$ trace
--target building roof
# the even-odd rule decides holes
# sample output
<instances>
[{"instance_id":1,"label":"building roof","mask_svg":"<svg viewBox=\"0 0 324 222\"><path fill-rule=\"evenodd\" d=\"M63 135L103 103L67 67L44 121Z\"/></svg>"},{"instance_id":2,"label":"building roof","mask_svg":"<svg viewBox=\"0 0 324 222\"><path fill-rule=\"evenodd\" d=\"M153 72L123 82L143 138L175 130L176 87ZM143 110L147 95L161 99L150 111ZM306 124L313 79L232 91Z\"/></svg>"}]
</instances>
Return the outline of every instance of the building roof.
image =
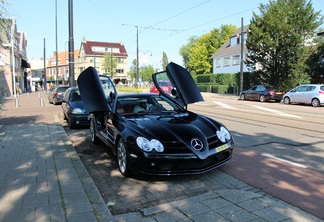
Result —
<instances>
[{"instance_id":1,"label":"building roof","mask_svg":"<svg viewBox=\"0 0 324 222\"><path fill-rule=\"evenodd\" d=\"M212 58L217 58L226 56L231 55L239 54L241 51L241 44L239 44L232 46L230 44L230 40L231 38L236 36L240 34L241 34L241 28L237 29L219 49L213 54ZM243 33L246 33L249 27L249 25L247 25L243 27ZM244 49L242 50L246 51L246 46L244 43Z\"/></svg>"},{"instance_id":2,"label":"building roof","mask_svg":"<svg viewBox=\"0 0 324 222\"><path fill-rule=\"evenodd\" d=\"M91 55L91 56L95 55L99 56L103 56L108 53L112 52L114 57L127 57L127 53L125 47L123 43L102 42L94 41L88 41L84 39L83 38L80 49L80 53L82 52L86 55ZM100 50L102 49L107 49L105 50ZM83 48L83 52L82 50Z\"/></svg>"}]
</instances>

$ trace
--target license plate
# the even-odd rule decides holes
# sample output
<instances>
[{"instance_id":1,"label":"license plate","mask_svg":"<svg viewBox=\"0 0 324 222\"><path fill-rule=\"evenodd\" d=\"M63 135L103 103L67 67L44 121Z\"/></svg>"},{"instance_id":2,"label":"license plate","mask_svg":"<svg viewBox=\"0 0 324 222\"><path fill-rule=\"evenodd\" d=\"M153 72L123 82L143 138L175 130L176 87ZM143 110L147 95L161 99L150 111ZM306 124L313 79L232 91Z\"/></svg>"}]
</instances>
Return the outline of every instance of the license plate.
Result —
<instances>
[{"instance_id":1,"label":"license plate","mask_svg":"<svg viewBox=\"0 0 324 222\"><path fill-rule=\"evenodd\" d=\"M216 148L216 152L220 152L228 148L229 146L226 144L224 144Z\"/></svg>"},{"instance_id":2,"label":"license plate","mask_svg":"<svg viewBox=\"0 0 324 222\"><path fill-rule=\"evenodd\" d=\"M276 94L282 94L282 92L276 92Z\"/></svg>"}]
</instances>

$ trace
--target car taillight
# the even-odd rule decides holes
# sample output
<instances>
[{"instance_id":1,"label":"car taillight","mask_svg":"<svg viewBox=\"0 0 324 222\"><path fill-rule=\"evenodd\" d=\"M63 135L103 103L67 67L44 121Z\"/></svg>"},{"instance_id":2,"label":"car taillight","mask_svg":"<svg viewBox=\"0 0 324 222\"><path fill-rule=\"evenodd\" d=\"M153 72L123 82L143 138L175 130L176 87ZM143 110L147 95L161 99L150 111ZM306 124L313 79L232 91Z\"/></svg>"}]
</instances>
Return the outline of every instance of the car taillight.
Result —
<instances>
[{"instance_id":1,"label":"car taillight","mask_svg":"<svg viewBox=\"0 0 324 222\"><path fill-rule=\"evenodd\" d=\"M270 94L275 94L275 92L273 91L269 91Z\"/></svg>"},{"instance_id":2,"label":"car taillight","mask_svg":"<svg viewBox=\"0 0 324 222\"><path fill-rule=\"evenodd\" d=\"M319 90L319 94L324 94L324 91Z\"/></svg>"}]
</instances>

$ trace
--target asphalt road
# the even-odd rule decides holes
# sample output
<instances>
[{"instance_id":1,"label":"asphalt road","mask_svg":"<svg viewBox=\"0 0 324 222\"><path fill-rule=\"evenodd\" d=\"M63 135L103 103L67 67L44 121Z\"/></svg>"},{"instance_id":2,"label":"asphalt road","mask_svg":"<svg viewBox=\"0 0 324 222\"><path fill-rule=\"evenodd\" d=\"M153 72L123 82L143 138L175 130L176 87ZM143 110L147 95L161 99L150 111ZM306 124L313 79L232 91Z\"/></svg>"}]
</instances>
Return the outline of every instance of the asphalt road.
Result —
<instances>
[{"instance_id":1,"label":"asphalt road","mask_svg":"<svg viewBox=\"0 0 324 222\"><path fill-rule=\"evenodd\" d=\"M234 188L229 181L222 181L219 177L219 170L223 171L251 185L312 213L324 210L323 201L324 183L323 179L324 165L324 121L323 117L324 107L317 108L301 105L285 105L281 103L265 103L237 100L237 97L222 97L210 94L204 94L205 102L189 105L189 109L209 116L225 124L233 134L236 144L233 157L231 161L217 170L202 175L181 177L163 178L148 177L142 178L125 178L120 174L114 157L108 149L103 145L94 146L90 141L88 129L69 129L67 125L63 120L61 114L61 121L68 135L102 195L113 214L118 214L135 211L149 206L181 199L210 191L218 188Z\"/></svg>"}]
</instances>

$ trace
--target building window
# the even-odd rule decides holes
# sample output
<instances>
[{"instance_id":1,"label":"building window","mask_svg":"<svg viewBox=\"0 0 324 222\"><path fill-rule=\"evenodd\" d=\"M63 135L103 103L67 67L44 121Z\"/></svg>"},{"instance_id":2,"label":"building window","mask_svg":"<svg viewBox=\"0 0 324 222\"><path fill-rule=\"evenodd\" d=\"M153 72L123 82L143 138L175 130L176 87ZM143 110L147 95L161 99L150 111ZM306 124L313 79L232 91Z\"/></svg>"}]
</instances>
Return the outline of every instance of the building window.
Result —
<instances>
[{"instance_id":1,"label":"building window","mask_svg":"<svg viewBox=\"0 0 324 222\"><path fill-rule=\"evenodd\" d=\"M216 68L219 68L220 66L220 59L218 59L220 58L216 59Z\"/></svg>"},{"instance_id":2,"label":"building window","mask_svg":"<svg viewBox=\"0 0 324 222\"><path fill-rule=\"evenodd\" d=\"M232 65L239 65L240 63L240 56L239 55L235 55L233 56Z\"/></svg>"},{"instance_id":3,"label":"building window","mask_svg":"<svg viewBox=\"0 0 324 222\"><path fill-rule=\"evenodd\" d=\"M116 69L116 73L123 74L124 72L124 70L122 69Z\"/></svg>"},{"instance_id":4,"label":"building window","mask_svg":"<svg viewBox=\"0 0 324 222\"><path fill-rule=\"evenodd\" d=\"M230 57L224 57L224 66L229 66L230 64Z\"/></svg>"}]
</instances>

